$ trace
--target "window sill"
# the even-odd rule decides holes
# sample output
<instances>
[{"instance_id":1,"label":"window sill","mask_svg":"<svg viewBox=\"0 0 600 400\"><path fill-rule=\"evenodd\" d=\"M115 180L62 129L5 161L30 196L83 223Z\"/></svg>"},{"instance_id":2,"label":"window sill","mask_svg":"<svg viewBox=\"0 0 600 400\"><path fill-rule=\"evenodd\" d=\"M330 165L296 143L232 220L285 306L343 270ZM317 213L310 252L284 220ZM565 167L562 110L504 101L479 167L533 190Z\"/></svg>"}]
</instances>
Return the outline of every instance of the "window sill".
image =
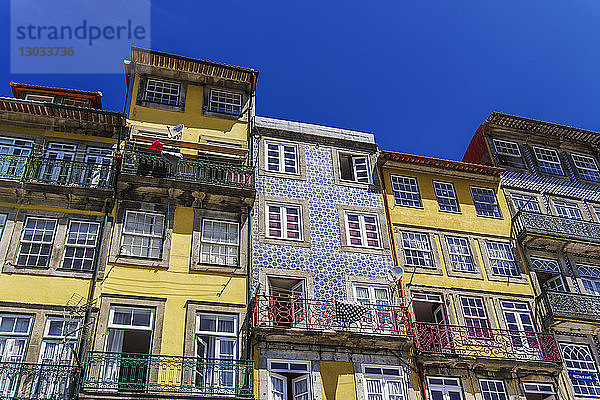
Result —
<instances>
[{"instance_id":1,"label":"window sill","mask_svg":"<svg viewBox=\"0 0 600 400\"><path fill-rule=\"evenodd\" d=\"M389 255L391 258L391 254L389 253L389 249L383 248L373 248L354 246L352 245L344 244L342 245L341 246L341 251L349 252L362 253L378 255Z\"/></svg>"},{"instance_id":2,"label":"window sill","mask_svg":"<svg viewBox=\"0 0 600 400\"><path fill-rule=\"evenodd\" d=\"M305 240L301 240L283 239L267 237L266 236L263 238L263 242L266 243L280 245L286 245L300 247L311 247L311 243L309 241Z\"/></svg>"},{"instance_id":3,"label":"window sill","mask_svg":"<svg viewBox=\"0 0 600 400\"><path fill-rule=\"evenodd\" d=\"M134 266L138 266L155 268L168 269L168 264L163 259L159 259L141 258L126 256L118 256L111 256L108 262L113 264L117 264Z\"/></svg>"},{"instance_id":4,"label":"window sill","mask_svg":"<svg viewBox=\"0 0 600 400\"><path fill-rule=\"evenodd\" d=\"M203 115L207 116L220 118L239 121L243 119L245 120L244 115L244 113L236 114L224 112L217 111L213 111L208 109L203 109Z\"/></svg>"},{"instance_id":5,"label":"window sill","mask_svg":"<svg viewBox=\"0 0 600 400\"><path fill-rule=\"evenodd\" d=\"M303 180L307 180L307 178L305 174L297 174L282 172L269 171L264 169L260 169L259 171L259 175L273 177L286 179Z\"/></svg>"},{"instance_id":6,"label":"window sill","mask_svg":"<svg viewBox=\"0 0 600 400\"><path fill-rule=\"evenodd\" d=\"M184 104L178 105L172 105L149 101L147 100L140 100L135 104L138 106L146 107L151 108L155 108L167 110L171 111L184 112L185 110L185 106Z\"/></svg>"},{"instance_id":7,"label":"window sill","mask_svg":"<svg viewBox=\"0 0 600 400\"><path fill-rule=\"evenodd\" d=\"M475 214L479 218L483 218L499 220L503 220L504 218L505 217L499 216L500 217L493 216L489 216Z\"/></svg>"},{"instance_id":8,"label":"window sill","mask_svg":"<svg viewBox=\"0 0 600 400\"><path fill-rule=\"evenodd\" d=\"M190 265L190 272L209 272L226 273L236 275L246 275L247 273L245 266L235 265L237 266L230 266L218 264L194 263L192 262Z\"/></svg>"},{"instance_id":9,"label":"window sill","mask_svg":"<svg viewBox=\"0 0 600 400\"><path fill-rule=\"evenodd\" d=\"M438 210L438 212L443 213L458 215L462 215L462 213L459 209L459 211L441 210Z\"/></svg>"},{"instance_id":10,"label":"window sill","mask_svg":"<svg viewBox=\"0 0 600 400\"><path fill-rule=\"evenodd\" d=\"M423 205L419 206L415 206L407 205L397 204L395 201L394 203L394 207L408 208L424 210L424 209Z\"/></svg>"},{"instance_id":11,"label":"window sill","mask_svg":"<svg viewBox=\"0 0 600 400\"><path fill-rule=\"evenodd\" d=\"M335 182L337 185L344 186L359 188L364 189L369 189L369 188L373 189L377 189L377 188L372 182L366 183L362 182L348 181L340 179Z\"/></svg>"},{"instance_id":12,"label":"window sill","mask_svg":"<svg viewBox=\"0 0 600 400\"><path fill-rule=\"evenodd\" d=\"M2 269L2 273L15 274L31 275L44 276L51 276L72 278L89 279L92 277L92 271L77 271L66 269L59 268L53 269L49 267L32 267L13 265L5 265Z\"/></svg>"}]
</instances>

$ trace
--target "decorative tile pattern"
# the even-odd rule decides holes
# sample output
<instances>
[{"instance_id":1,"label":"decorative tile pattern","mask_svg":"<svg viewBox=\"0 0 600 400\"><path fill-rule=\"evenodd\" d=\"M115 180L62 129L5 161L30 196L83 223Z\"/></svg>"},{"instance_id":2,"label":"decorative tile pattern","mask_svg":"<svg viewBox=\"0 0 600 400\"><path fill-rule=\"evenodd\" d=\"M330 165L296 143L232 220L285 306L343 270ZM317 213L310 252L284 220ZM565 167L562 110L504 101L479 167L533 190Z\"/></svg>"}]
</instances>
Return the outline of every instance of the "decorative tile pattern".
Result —
<instances>
[{"instance_id":1,"label":"decorative tile pattern","mask_svg":"<svg viewBox=\"0 0 600 400\"><path fill-rule=\"evenodd\" d=\"M368 207L375 211L383 209L383 201L380 192L364 188L336 185L334 179L332 148L321 145L306 143L305 150L307 180L299 180L260 175L256 174L256 188L259 195L295 199L307 200L309 212L311 247L304 247L265 243L259 235L258 223L265 223L253 217L253 284L256 289L259 268L271 268L310 271L314 277L315 289L315 297L319 299L346 299L346 276L385 277L387 269L393 264L391 255L379 255L342 251L340 237L339 217L336 205ZM255 154L258 154L258 144L255 144Z\"/></svg>"}]
</instances>

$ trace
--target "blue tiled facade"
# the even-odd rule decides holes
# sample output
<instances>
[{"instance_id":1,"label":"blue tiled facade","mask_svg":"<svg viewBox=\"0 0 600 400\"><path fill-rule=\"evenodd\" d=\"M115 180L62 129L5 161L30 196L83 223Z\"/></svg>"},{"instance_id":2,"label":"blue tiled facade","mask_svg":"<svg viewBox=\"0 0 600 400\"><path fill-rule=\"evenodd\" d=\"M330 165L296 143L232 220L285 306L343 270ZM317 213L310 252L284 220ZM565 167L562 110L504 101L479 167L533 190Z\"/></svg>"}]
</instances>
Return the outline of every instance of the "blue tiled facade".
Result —
<instances>
[{"instance_id":1,"label":"blue tiled facade","mask_svg":"<svg viewBox=\"0 0 600 400\"><path fill-rule=\"evenodd\" d=\"M336 205L356 206L373 208L373 213L384 209L382 196L378 190L369 189L336 184L334 179L333 148L325 145L305 142L306 180L293 179L261 175L257 171L256 180L256 190L259 195L293 199L302 199L308 202L308 218L310 222L310 247L265 243L259 235L259 218L253 218L253 275L255 288L258 278L258 271L262 268L272 268L312 272L314 280L314 293L316 299L346 299L346 276L385 277L386 272L393 263L391 255L368 254L341 250L340 223ZM254 154L259 154L258 142L254 142ZM380 232L382 236L388 232Z\"/></svg>"}]
</instances>

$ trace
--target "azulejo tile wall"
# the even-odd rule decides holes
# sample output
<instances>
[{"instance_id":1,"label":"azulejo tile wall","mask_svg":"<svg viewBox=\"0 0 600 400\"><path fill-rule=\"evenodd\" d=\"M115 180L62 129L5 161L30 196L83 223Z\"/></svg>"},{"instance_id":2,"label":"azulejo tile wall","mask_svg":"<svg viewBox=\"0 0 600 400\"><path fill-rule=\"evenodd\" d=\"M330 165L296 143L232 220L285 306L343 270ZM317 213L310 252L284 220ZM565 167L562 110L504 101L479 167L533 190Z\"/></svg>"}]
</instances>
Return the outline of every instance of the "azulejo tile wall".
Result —
<instances>
[{"instance_id":1,"label":"azulejo tile wall","mask_svg":"<svg viewBox=\"0 0 600 400\"><path fill-rule=\"evenodd\" d=\"M257 214L253 220L253 280L255 289L258 279L258 269L263 268L274 268L292 270L310 271L313 275L315 287L315 298L320 299L347 299L346 276L385 277L386 271L393 263L391 255L379 255L341 251L339 219L337 205L357 206L373 208L373 212L383 209L382 195L376 190L340 185L334 183L333 151L331 147L306 143L305 148L307 180L299 180L260 175L256 175L256 186L258 195L307 200L310 225L310 247L266 243L259 235L258 224L265 221L260 221ZM258 143L253 154L258 154ZM382 236L388 232L380 232Z\"/></svg>"}]
</instances>

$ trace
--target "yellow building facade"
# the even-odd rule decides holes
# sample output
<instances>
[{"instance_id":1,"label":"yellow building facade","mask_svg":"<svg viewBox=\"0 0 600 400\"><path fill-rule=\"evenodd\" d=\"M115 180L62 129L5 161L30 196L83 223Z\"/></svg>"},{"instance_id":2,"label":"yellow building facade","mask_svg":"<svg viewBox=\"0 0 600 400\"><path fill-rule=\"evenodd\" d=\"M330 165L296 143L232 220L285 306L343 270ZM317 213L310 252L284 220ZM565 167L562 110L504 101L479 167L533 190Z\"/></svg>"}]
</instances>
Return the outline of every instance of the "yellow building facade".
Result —
<instances>
[{"instance_id":1,"label":"yellow building facade","mask_svg":"<svg viewBox=\"0 0 600 400\"><path fill-rule=\"evenodd\" d=\"M404 295L409 303L413 321L414 351L411 361L411 379L416 399L470 399L497 398L528 399L549 398L564 388L557 384L562 362L557 344L552 335L541 333L542 326L536 315L534 294L525 264L512 238L510 212L499 184L503 169L384 151L380 154L380 167L384 184L384 196L392 232L396 261L404 270L402 281Z\"/></svg>"}]
</instances>

